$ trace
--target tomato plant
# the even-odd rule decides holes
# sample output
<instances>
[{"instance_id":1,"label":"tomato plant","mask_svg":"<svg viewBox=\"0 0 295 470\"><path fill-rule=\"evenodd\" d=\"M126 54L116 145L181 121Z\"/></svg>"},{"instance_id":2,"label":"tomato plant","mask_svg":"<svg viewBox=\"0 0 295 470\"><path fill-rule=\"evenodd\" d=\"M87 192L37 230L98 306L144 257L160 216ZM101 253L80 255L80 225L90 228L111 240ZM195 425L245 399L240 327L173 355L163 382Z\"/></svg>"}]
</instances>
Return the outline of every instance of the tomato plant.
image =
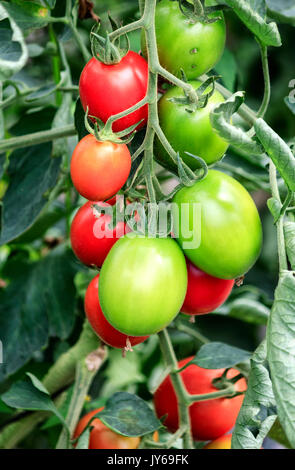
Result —
<instances>
[{"instance_id":1,"label":"tomato plant","mask_svg":"<svg viewBox=\"0 0 295 470\"><path fill-rule=\"evenodd\" d=\"M97 141L93 135L87 135L78 143L73 153L71 163L71 177L74 185L78 192L84 197L92 201L103 201L115 195L122 187L128 178L131 166L131 159L128 147L124 144L117 144L106 141Z\"/></svg>"},{"instance_id":2,"label":"tomato plant","mask_svg":"<svg viewBox=\"0 0 295 470\"><path fill-rule=\"evenodd\" d=\"M183 97L183 90L176 87L172 87L163 95L159 101L159 118L162 129L166 137L173 147L180 155L185 163L186 163L193 169L197 169L199 165L197 161L191 156L186 153L187 152L202 158L209 165L213 164L224 156L229 144L215 133L210 122L210 113L216 104L223 102L224 98L219 92L215 90L205 107L194 110L190 109L189 105L185 106L173 100ZM175 169L170 156L165 150L159 140L157 140L155 151L156 158L162 164L169 169ZM195 89L199 88L202 82L198 81L191 81L190 83Z\"/></svg>"},{"instance_id":3,"label":"tomato plant","mask_svg":"<svg viewBox=\"0 0 295 470\"><path fill-rule=\"evenodd\" d=\"M88 286L86 291L84 303L84 307L86 315L90 323L94 330L103 342L110 346L117 348L124 349L125 347L129 348L144 341L148 337L137 337L127 336L121 333L111 326L109 322L106 319L100 307L98 291L99 281L99 274L94 277Z\"/></svg>"},{"instance_id":4,"label":"tomato plant","mask_svg":"<svg viewBox=\"0 0 295 470\"><path fill-rule=\"evenodd\" d=\"M111 116L126 110L137 103L145 97L147 91L148 73L148 64L142 56L130 50L121 60L120 62L112 65L105 64L94 57L85 65L81 74L79 85L80 98L85 111L88 106L89 116L94 116L105 122ZM120 119L114 123L113 128L116 132L121 131L139 122L138 129L144 126L147 121L147 104L136 111Z\"/></svg>"},{"instance_id":5,"label":"tomato plant","mask_svg":"<svg viewBox=\"0 0 295 470\"><path fill-rule=\"evenodd\" d=\"M112 225L112 214L98 212L109 205L101 202L94 202L88 201L79 209L74 218L71 225L71 231L70 235L72 248L77 257L83 263L90 266L96 266L101 267L103 262L114 243L122 236L129 231L128 226L122 221L118 221L114 228Z\"/></svg>"},{"instance_id":6,"label":"tomato plant","mask_svg":"<svg viewBox=\"0 0 295 470\"><path fill-rule=\"evenodd\" d=\"M138 447L140 440L137 436L135 438L123 436L114 432L106 426L97 418L92 419L95 415L99 413L104 407L101 407L90 412L83 416L78 423L74 435L74 439L78 438L87 426L89 422L93 428L90 433L89 445L89 449L135 449Z\"/></svg>"},{"instance_id":7,"label":"tomato plant","mask_svg":"<svg viewBox=\"0 0 295 470\"><path fill-rule=\"evenodd\" d=\"M221 436L230 430L234 425L240 409L243 400L243 396L237 396L229 399L225 398L218 398L194 403L189 410L191 423L192 433L195 440L212 440ZM179 426L179 418L177 404L177 398L169 375L160 385L156 391L154 397L154 401L157 414L159 418L167 415L164 421L165 426L171 431L176 431ZM186 367L180 374L186 389L190 394L201 394L213 392L217 390L212 381L217 378L222 376L224 370L203 369L194 364ZM235 384L236 391L243 391L246 387L246 383L245 379L241 379ZM240 373L234 369L230 369L227 375L230 379L236 376ZM178 363L180 369L194 358L190 357L183 360Z\"/></svg>"},{"instance_id":8,"label":"tomato plant","mask_svg":"<svg viewBox=\"0 0 295 470\"><path fill-rule=\"evenodd\" d=\"M197 237L197 230L200 234L200 246L184 249L186 256L197 266L208 274L223 279L233 279L243 275L252 267L260 253L262 240L262 229L259 215L253 200L243 186L230 176L215 170L209 170L208 175L201 181L190 187L180 189L173 198L175 219L177 220L177 216L185 217L188 225L193 230L188 236L180 231L178 239L181 246ZM192 226L194 213L198 209L193 205L198 203L201 214L201 226L196 223ZM181 205L188 204L189 210L185 212L181 211Z\"/></svg>"},{"instance_id":9,"label":"tomato plant","mask_svg":"<svg viewBox=\"0 0 295 470\"><path fill-rule=\"evenodd\" d=\"M113 247L107 257L101 269L100 278L99 298L103 312L109 322L118 330L128 335L139 336L150 335L162 329L172 321L179 311L184 299L187 286L187 272L184 256L174 240L168 238L160 239L155 239L130 233L118 241Z\"/></svg>"},{"instance_id":10,"label":"tomato plant","mask_svg":"<svg viewBox=\"0 0 295 470\"><path fill-rule=\"evenodd\" d=\"M194 264L187 260L188 284L186 296L182 307L181 312L191 315L197 315L209 313L221 306L226 300L230 294L234 285L234 280L219 279L209 275L198 268Z\"/></svg>"}]
</instances>

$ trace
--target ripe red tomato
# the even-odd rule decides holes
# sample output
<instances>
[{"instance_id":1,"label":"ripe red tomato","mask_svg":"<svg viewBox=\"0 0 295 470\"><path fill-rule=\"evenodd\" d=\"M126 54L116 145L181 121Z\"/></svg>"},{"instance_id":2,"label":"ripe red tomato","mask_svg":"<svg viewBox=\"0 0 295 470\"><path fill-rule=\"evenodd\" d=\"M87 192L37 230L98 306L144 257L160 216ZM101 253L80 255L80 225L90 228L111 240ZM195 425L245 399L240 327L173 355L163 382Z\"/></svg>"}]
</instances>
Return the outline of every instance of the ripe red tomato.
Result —
<instances>
[{"instance_id":1,"label":"ripe red tomato","mask_svg":"<svg viewBox=\"0 0 295 470\"><path fill-rule=\"evenodd\" d=\"M93 57L85 66L80 77L79 90L82 104L85 111L88 106L90 116L94 116L105 122L111 116L119 113L129 108L137 103L145 97L147 91L148 81L148 65L145 59L133 51L129 51L121 60L118 64L107 65L99 61ZM113 123L113 130L116 132L121 131L135 124L143 119L143 121L137 128L143 127L147 123L148 109L147 104L134 112L118 120Z\"/></svg>"},{"instance_id":2,"label":"ripe red tomato","mask_svg":"<svg viewBox=\"0 0 295 470\"><path fill-rule=\"evenodd\" d=\"M135 337L126 335L120 332L110 325L110 324L106 319L102 311L100 306L98 294L99 274L94 277L88 286L85 297L84 304L85 313L93 329L103 342L113 347L121 349L125 348L127 344L127 340L129 340L132 347L146 340L148 336Z\"/></svg>"},{"instance_id":3,"label":"ripe red tomato","mask_svg":"<svg viewBox=\"0 0 295 470\"><path fill-rule=\"evenodd\" d=\"M204 445L204 449L231 449L231 444L232 434L228 434L228 435L223 436L209 443L205 446Z\"/></svg>"},{"instance_id":4,"label":"ripe red tomato","mask_svg":"<svg viewBox=\"0 0 295 470\"><path fill-rule=\"evenodd\" d=\"M108 205L102 202L94 202L88 201L77 212L72 222L70 235L72 247L75 254L80 261L86 265L92 265L101 267L109 251L119 238L131 230L123 221L120 221L112 228L112 216L108 213L100 214L96 210L95 205L102 207L107 207Z\"/></svg>"},{"instance_id":5,"label":"ripe red tomato","mask_svg":"<svg viewBox=\"0 0 295 470\"><path fill-rule=\"evenodd\" d=\"M194 403L189 409L191 422L192 434L195 440L213 440L227 433L234 425L238 415L243 399L243 394L232 398L218 398ZM155 393L154 400L156 412L159 418L167 414L164 424L171 432L175 432L179 426L177 399L169 375L163 381ZM212 384L213 379L220 377L225 369L210 370L201 368L196 365L190 365L180 373L182 379L185 387L190 394L204 394L214 392L217 390ZM246 388L246 382L243 377L235 385L236 391L244 391ZM235 369L229 369L227 376L229 378L234 377L240 373ZM194 358L190 357L179 362L179 369Z\"/></svg>"},{"instance_id":6,"label":"ripe red tomato","mask_svg":"<svg viewBox=\"0 0 295 470\"><path fill-rule=\"evenodd\" d=\"M186 296L181 311L186 314L193 315L197 315L209 313L213 311L225 302L231 292L234 285L234 280L226 280L217 278L210 275L199 269L188 260L186 260L188 275L188 286Z\"/></svg>"},{"instance_id":7,"label":"ripe red tomato","mask_svg":"<svg viewBox=\"0 0 295 470\"><path fill-rule=\"evenodd\" d=\"M90 433L89 445L89 449L136 449L140 442L140 437L129 437L118 434L110 429L105 425L97 418L95 418L90 425L94 427ZM88 424L92 417L104 409L102 407L88 413L82 417L79 421L73 436L74 439L78 438L82 433Z\"/></svg>"},{"instance_id":8,"label":"ripe red tomato","mask_svg":"<svg viewBox=\"0 0 295 470\"><path fill-rule=\"evenodd\" d=\"M126 144L117 144L107 141L97 141L93 135L89 134L80 141L75 148L72 156L71 165L71 175L73 183L77 191L85 198L92 201L103 201L113 196L120 190L127 180L131 167L131 158L129 150Z\"/></svg>"}]
</instances>

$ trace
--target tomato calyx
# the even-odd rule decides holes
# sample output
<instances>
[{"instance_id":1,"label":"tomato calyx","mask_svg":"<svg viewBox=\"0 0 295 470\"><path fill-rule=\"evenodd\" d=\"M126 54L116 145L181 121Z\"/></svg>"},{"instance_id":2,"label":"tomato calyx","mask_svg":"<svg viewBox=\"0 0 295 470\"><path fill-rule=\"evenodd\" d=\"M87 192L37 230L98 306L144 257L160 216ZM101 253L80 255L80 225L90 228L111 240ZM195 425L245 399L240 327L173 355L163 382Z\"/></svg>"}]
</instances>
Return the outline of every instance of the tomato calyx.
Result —
<instances>
[{"instance_id":1,"label":"tomato calyx","mask_svg":"<svg viewBox=\"0 0 295 470\"><path fill-rule=\"evenodd\" d=\"M231 378L227 378L227 373L231 369L227 368L220 377L214 378L212 381L212 385L219 390L221 390L228 391L227 396L232 398L239 395L241 395L245 392L237 391L235 387L236 382L237 382L243 378L245 376L241 373Z\"/></svg>"},{"instance_id":2,"label":"tomato calyx","mask_svg":"<svg viewBox=\"0 0 295 470\"><path fill-rule=\"evenodd\" d=\"M98 34L100 27L100 23L96 23L93 27L90 34L90 38L92 55L99 61L107 65L118 64L121 60L128 52L130 48L129 39L127 34L123 34L123 35L116 38L112 41L110 38L109 33L107 33L106 38ZM118 26L114 19L109 15L108 16L112 31L118 28Z\"/></svg>"},{"instance_id":3,"label":"tomato calyx","mask_svg":"<svg viewBox=\"0 0 295 470\"><path fill-rule=\"evenodd\" d=\"M222 6L212 7L205 7L201 0L195 0L191 3L184 0L178 0L179 6L182 13L188 18L190 23L194 24L200 22L205 24L209 24L214 23L222 19L221 16L211 17L210 16L211 13L222 10Z\"/></svg>"},{"instance_id":4,"label":"tomato calyx","mask_svg":"<svg viewBox=\"0 0 295 470\"><path fill-rule=\"evenodd\" d=\"M189 113L195 112L199 109L205 108L207 105L210 98L215 92L215 84L216 80L220 79L220 76L210 76L206 81L202 83L202 85L195 89L195 96L192 96L192 94L188 94L187 90L183 90L184 96L182 97L175 97L168 99L173 103L185 106L185 110ZM181 72L183 81L188 82L184 72L183 73L183 69Z\"/></svg>"},{"instance_id":5,"label":"tomato calyx","mask_svg":"<svg viewBox=\"0 0 295 470\"><path fill-rule=\"evenodd\" d=\"M107 121L106 125L98 118L94 116L89 116L88 109L87 106L84 118L84 123L85 127L89 133L93 135L98 141L106 141L111 142L117 144L126 144L130 143L134 136L136 132L136 128L142 121L142 120L120 132L114 132L112 129L112 122ZM96 121L92 127L89 121L88 117L90 117Z\"/></svg>"}]
</instances>

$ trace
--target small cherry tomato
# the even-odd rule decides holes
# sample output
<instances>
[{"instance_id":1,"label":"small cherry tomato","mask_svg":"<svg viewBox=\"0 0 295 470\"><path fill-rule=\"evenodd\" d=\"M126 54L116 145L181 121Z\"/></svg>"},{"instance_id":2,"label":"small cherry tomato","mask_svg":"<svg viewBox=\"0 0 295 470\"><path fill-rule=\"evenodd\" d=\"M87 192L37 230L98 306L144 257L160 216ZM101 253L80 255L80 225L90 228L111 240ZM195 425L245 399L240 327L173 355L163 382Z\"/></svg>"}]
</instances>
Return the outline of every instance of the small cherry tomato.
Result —
<instances>
[{"instance_id":1,"label":"small cherry tomato","mask_svg":"<svg viewBox=\"0 0 295 470\"><path fill-rule=\"evenodd\" d=\"M223 436L209 443L205 446L204 445L204 449L231 449L231 446L232 434L228 434L228 435Z\"/></svg>"},{"instance_id":2,"label":"small cherry tomato","mask_svg":"<svg viewBox=\"0 0 295 470\"><path fill-rule=\"evenodd\" d=\"M73 251L79 260L86 265L101 267L109 251L119 238L131 230L123 221L118 221L116 225L112 228L112 216L108 213L100 214L96 207L106 207L109 205L102 202L94 202L88 201L77 212L72 222L70 236Z\"/></svg>"},{"instance_id":3,"label":"small cherry tomato","mask_svg":"<svg viewBox=\"0 0 295 470\"><path fill-rule=\"evenodd\" d=\"M206 273L195 266L188 260L186 260L187 264L188 278L188 286L186 296L180 312L191 315L197 315L210 313L222 305L226 300L231 292L234 285L234 280L225 280L214 277Z\"/></svg>"},{"instance_id":4,"label":"small cherry tomato","mask_svg":"<svg viewBox=\"0 0 295 470\"><path fill-rule=\"evenodd\" d=\"M89 445L89 449L136 449L140 442L140 437L129 437L118 434L109 428L104 424L97 418L94 418L90 425L90 426L94 426L90 433ZM82 433L92 418L94 416L98 413L104 409L101 407L88 413L81 418L76 428L74 435L74 439L78 438Z\"/></svg>"},{"instance_id":5,"label":"small cherry tomato","mask_svg":"<svg viewBox=\"0 0 295 470\"><path fill-rule=\"evenodd\" d=\"M227 433L234 425L243 401L243 395L239 395L233 398L218 398L197 402L191 405L189 409L190 415L192 434L195 440L213 440ZM159 418L167 414L164 424L170 432L175 432L179 426L177 398L169 375L164 380L154 394L154 400L156 412ZM212 383L213 379L221 377L225 369L219 369L215 370L202 368L192 364L183 370L180 375L186 389L189 394L205 394L218 391ZM242 378L236 382L235 387L237 391L246 391L246 380ZM233 378L240 373L235 369L230 369L227 374L227 378ZM190 357L179 362L178 365L180 369L194 358Z\"/></svg>"},{"instance_id":6,"label":"small cherry tomato","mask_svg":"<svg viewBox=\"0 0 295 470\"><path fill-rule=\"evenodd\" d=\"M101 62L94 57L86 64L81 74L79 85L79 91L82 104L85 111L88 105L88 110L89 116L94 116L105 122L111 116L126 110L140 101L145 97L147 91L148 79L148 65L145 59L133 51L129 51L121 60L119 63L108 65ZM142 120L137 129L142 127L147 123L148 109L147 105L144 106L130 114L114 122L111 128L116 132L124 130Z\"/></svg>"},{"instance_id":7,"label":"small cherry tomato","mask_svg":"<svg viewBox=\"0 0 295 470\"><path fill-rule=\"evenodd\" d=\"M89 134L82 139L76 146L72 156L71 165L71 178L76 189L82 196L91 201L103 201L113 196L120 190L127 180L131 167L131 157L127 145L123 144L118 144L107 141L98 141L93 135Z\"/></svg>"},{"instance_id":8,"label":"small cherry tomato","mask_svg":"<svg viewBox=\"0 0 295 470\"><path fill-rule=\"evenodd\" d=\"M146 340L148 336L137 337L127 336L121 333L113 327L110 324L106 319L101 309L98 296L99 274L94 277L88 286L85 297L84 304L85 313L93 329L103 342L115 348L122 349L126 347L134 346Z\"/></svg>"}]
</instances>

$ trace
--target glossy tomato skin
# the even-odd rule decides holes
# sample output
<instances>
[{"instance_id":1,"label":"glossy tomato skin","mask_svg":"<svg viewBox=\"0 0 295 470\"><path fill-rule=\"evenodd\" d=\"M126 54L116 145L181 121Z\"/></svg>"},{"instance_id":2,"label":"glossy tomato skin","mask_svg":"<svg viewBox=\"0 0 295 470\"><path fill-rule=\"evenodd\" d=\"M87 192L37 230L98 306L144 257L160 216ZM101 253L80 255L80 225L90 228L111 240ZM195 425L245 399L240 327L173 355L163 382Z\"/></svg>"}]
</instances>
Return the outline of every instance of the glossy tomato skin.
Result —
<instances>
[{"instance_id":1,"label":"glossy tomato skin","mask_svg":"<svg viewBox=\"0 0 295 470\"><path fill-rule=\"evenodd\" d=\"M138 336L143 336L155 333L166 327L178 313L183 303L187 286L187 273L184 255L175 241L170 238L150 238L133 233L129 233L118 241L110 251L101 269L100 278L99 296L101 307L108 321L117 329L127 335Z\"/></svg>"},{"instance_id":2,"label":"glossy tomato skin","mask_svg":"<svg viewBox=\"0 0 295 470\"><path fill-rule=\"evenodd\" d=\"M171 101L171 99L184 97L183 90L177 87L172 87L162 96L158 103L159 118L161 127L165 135L175 151L179 153L184 162L188 164L190 168L194 170L199 167L199 163L192 157L184 152L188 152L205 160L208 165L215 163L223 157L229 145L226 141L221 138L213 129L210 120L210 113L216 105L225 101L223 97L216 89L210 98L206 106L191 112L187 111L187 106ZM155 156L160 164L173 171L177 171L177 167L173 162L158 139L157 138L155 148ZM191 81L190 84L197 90L201 84L201 81Z\"/></svg>"},{"instance_id":3,"label":"glossy tomato skin","mask_svg":"<svg viewBox=\"0 0 295 470\"><path fill-rule=\"evenodd\" d=\"M140 442L140 438L136 437L127 437L116 433L110 429L105 425L96 417L91 423L94 428L90 433L89 445L89 449L136 449ZM88 413L81 418L77 426L73 437L76 439L80 436L93 416L103 410L103 407L101 407Z\"/></svg>"},{"instance_id":4,"label":"glossy tomato skin","mask_svg":"<svg viewBox=\"0 0 295 470\"><path fill-rule=\"evenodd\" d=\"M221 279L211 276L198 268L187 259L188 285L185 300L181 309L181 312L189 315L200 315L210 313L222 305L226 300L232 291L235 280L229 280Z\"/></svg>"},{"instance_id":5,"label":"glossy tomato skin","mask_svg":"<svg viewBox=\"0 0 295 470\"><path fill-rule=\"evenodd\" d=\"M88 201L77 212L72 222L70 235L72 248L75 254L80 261L86 265L101 267L107 255L111 248L121 236L125 235L131 229L122 221L118 221L116 225L112 228L112 217L109 213L99 214L95 207L96 205L102 207L109 206L102 202L94 202Z\"/></svg>"},{"instance_id":6,"label":"glossy tomato skin","mask_svg":"<svg viewBox=\"0 0 295 470\"><path fill-rule=\"evenodd\" d=\"M89 134L82 139L77 145L74 150L71 161L71 175L72 181L76 189L82 196L91 201L103 201L113 196L120 190L127 180L131 167L131 157L127 145L123 144L118 144L107 141L97 141L93 135Z\"/></svg>"},{"instance_id":7,"label":"glossy tomato skin","mask_svg":"<svg viewBox=\"0 0 295 470\"><path fill-rule=\"evenodd\" d=\"M234 425L238 415L243 399L243 394L232 398L221 398L198 402L194 403L189 410L192 430L192 434L195 440L211 440L216 439L229 431ZM167 414L167 417L164 422L169 431L174 432L178 429L179 423L178 415L177 400L169 375L159 387L155 393L154 398L156 413L159 418ZM180 374L186 389L190 394L202 394L214 392L217 390L212 384L213 379L221 376L225 369L211 370L201 368L193 364L184 369ZM236 391L242 391L246 390L246 383L245 379L241 379L235 385ZM240 373L234 369L230 369L226 377L232 378ZM194 358L190 357L179 362L179 369Z\"/></svg>"},{"instance_id":8,"label":"glossy tomato skin","mask_svg":"<svg viewBox=\"0 0 295 470\"><path fill-rule=\"evenodd\" d=\"M148 77L148 65L145 59L133 51L129 51L121 60L118 64L107 65L100 62L94 57L86 64L81 74L79 85L79 91L82 104L85 111L88 106L90 116L94 116L105 122L111 116L119 113L129 108L137 103L145 97L147 91ZM138 129L144 126L147 122L148 110L147 104L133 113L114 122L112 127L115 132L121 131L143 120Z\"/></svg>"},{"instance_id":9,"label":"glossy tomato skin","mask_svg":"<svg viewBox=\"0 0 295 470\"><path fill-rule=\"evenodd\" d=\"M207 72L212 69L222 56L224 49L226 37L226 29L223 15L221 11L216 12L210 15L209 18L219 17L221 19L213 23L203 23L198 21L193 24L185 15L180 12L178 2L172 2L168 0L162 0L157 4L156 11L156 32L157 44L160 62L162 66L175 75L180 76L181 68L185 72L187 79L194 79ZM144 55L146 55L144 34L142 37L142 48Z\"/></svg>"},{"instance_id":10,"label":"glossy tomato skin","mask_svg":"<svg viewBox=\"0 0 295 470\"><path fill-rule=\"evenodd\" d=\"M205 446L204 445L204 449L231 449L231 446L232 434L228 434L226 435L221 437L209 443Z\"/></svg>"},{"instance_id":11,"label":"glossy tomato skin","mask_svg":"<svg viewBox=\"0 0 295 470\"><path fill-rule=\"evenodd\" d=\"M104 343L115 348L124 349L126 346L128 338L132 347L146 340L149 336L137 337L127 336L121 333L110 325L110 324L106 319L100 307L98 291L99 285L99 274L93 278L86 291L84 302L85 313L93 329Z\"/></svg>"},{"instance_id":12,"label":"glossy tomato skin","mask_svg":"<svg viewBox=\"0 0 295 470\"><path fill-rule=\"evenodd\" d=\"M193 186L183 188L177 192L173 199L172 212L175 223L180 220L178 235L176 226L174 232L188 259L205 272L220 279L235 279L245 274L253 266L259 255L262 244L262 226L257 209L251 196L241 184L233 178L224 173L214 170L209 170L208 174L203 180L196 182ZM188 234L181 228L181 223L192 232ZM200 214L199 219L196 214Z\"/></svg>"}]
</instances>

